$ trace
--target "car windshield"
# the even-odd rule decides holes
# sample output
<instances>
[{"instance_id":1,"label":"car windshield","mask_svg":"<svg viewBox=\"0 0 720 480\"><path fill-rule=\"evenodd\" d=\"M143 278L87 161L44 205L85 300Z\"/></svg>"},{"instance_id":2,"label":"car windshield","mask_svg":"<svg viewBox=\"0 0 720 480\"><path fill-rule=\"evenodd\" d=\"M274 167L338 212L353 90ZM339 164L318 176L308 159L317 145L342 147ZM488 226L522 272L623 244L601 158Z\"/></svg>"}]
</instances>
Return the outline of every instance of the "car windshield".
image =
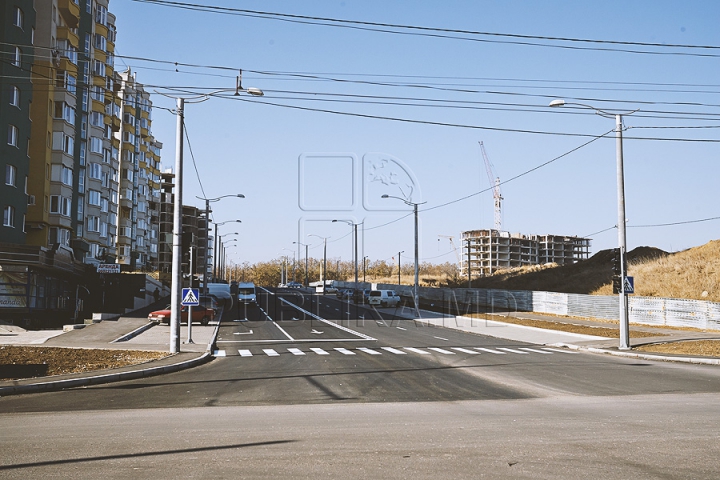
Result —
<instances>
[{"instance_id":1,"label":"car windshield","mask_svg":"<svg viewBox=\"0 0 720 480\"><path fill-rule=\"evenodd\" d=\"M254 289L250 288L239 288L238 290L238 294L241 295L250 295L255 293Z\"/></svg>"},{"instance_id":2,"label":"car windshield","mask_svg":"<svg viewBox=\"0 0 720 480\"><path fill-rule=\"evenodd\" d=\"M381 292L379 291L371 291L369 295L372 296L381 296Z\"/></svg>"}]
</instances>

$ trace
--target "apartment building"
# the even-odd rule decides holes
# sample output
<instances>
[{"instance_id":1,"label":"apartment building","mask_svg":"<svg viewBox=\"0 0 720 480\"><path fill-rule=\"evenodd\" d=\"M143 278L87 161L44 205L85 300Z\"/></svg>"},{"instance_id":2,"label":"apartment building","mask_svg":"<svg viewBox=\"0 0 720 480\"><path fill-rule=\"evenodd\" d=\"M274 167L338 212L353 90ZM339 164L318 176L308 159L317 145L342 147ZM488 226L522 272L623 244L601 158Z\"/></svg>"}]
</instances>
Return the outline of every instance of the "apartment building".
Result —
<instances>
[{"instance_id":1,"label":"apartment building","mask_svg":"<svg viewBox=\"0 0 720 480\"><path fill-rule=\"evenodd\" d=\"M461 270L463 275L468 275L468 267L472 276L492 275L500 270L530 265L553 263L561 265L572 263L589 258L590 239L570 236L552 235L526 235L490 229L466 231L462 233L462 243Z\"/></svg>"}]
</instances>

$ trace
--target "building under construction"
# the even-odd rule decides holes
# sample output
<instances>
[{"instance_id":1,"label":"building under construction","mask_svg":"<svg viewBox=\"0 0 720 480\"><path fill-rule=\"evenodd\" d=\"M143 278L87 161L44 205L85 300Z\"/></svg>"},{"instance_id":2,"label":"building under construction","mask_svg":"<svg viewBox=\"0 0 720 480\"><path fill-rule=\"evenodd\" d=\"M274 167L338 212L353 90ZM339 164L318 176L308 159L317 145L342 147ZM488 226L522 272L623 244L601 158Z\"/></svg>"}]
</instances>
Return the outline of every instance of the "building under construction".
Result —
<instances>
[{"instance_id":1,"label":"building under construction","mask_svg":"<svg viewBox=\"0 0 720 480\"><path fill-rule=\"evenodd\" d=\"M574 263L589 258L590 239L576 237L556 235L524 235L492 229L467 231L462 233L462 253L460 267L463 275L468 275L468 267L472 277L490 275L500 270L524 266L551 263L562 265Z\"/></svg>"}]
</instances>

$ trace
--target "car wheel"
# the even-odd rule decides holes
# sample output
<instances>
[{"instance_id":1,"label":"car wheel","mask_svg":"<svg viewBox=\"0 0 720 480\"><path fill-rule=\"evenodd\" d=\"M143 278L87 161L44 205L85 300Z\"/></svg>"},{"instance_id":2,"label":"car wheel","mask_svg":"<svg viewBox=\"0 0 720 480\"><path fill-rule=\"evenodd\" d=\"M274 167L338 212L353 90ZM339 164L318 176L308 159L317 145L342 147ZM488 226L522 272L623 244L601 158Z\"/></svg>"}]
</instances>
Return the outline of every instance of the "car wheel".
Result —
<instances>
[{"instance_id":1,"label":"car wheel","mask_svg":"<svg viewBox=\"0 0 720 480\"><path fill-rule=\"evenodd\" d=\"M210 317L206 315L201 320L201 324L204 325L208 325L210 321Z\"/></svg>"}]
</instances>

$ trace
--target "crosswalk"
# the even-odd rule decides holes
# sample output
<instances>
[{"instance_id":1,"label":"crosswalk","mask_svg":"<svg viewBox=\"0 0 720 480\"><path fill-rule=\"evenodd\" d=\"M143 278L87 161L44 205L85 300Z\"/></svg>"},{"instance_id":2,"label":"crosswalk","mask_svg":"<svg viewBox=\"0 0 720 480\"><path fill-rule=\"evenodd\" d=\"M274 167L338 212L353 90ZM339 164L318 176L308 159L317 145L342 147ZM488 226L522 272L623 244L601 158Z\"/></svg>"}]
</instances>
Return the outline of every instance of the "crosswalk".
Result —
<instances>
[{"instance_id":1,"label":"crosswalk","mask_svg":"<svg viewBox=\"0 0 720 480\"><path fill-rule=\"evenodd\" d=\"M574 351L549 347L512 347L497 347L493 348L479 347L448 347L444 348L434 347L390 347L384 346L371 348L365 347L350 348L338 347L326 349L315 347L304 350L295 347L283 349L264 348L253 351L249 349L239 349L238 354L242 357L264 356L269 357L278 357L285 353L295 356L319 355L324 356L335 354L350 356L363 354L373 356L386 354L397 355L415 354L420 355L442 355L446 356L459 354L472 355L490 354L495 355L528 355L537 354L541 355L564 354L579 354ZM214 357L227 357L227 350L214 350Z\"/></svg>"}]
</instances>

